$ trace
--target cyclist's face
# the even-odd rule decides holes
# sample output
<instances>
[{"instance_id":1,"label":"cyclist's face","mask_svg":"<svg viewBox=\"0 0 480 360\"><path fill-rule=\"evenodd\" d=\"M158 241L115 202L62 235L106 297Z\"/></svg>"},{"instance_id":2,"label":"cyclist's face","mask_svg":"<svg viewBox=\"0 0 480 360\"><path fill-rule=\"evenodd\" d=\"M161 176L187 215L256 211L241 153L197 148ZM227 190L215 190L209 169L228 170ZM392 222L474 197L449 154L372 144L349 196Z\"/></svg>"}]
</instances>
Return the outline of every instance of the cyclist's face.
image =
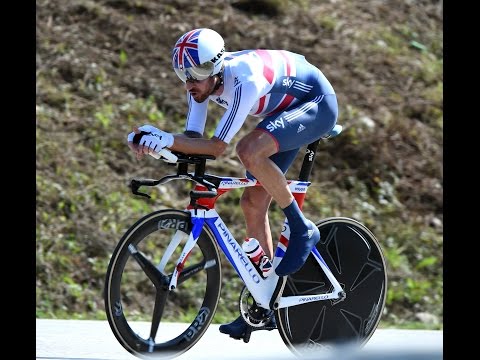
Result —
<instances>
[{"instance_id":1,"label":"cyclist's face","mask_svg":"<svg viewBox=\"0 0 480 360\"><path fill-rule=\"evenodd\" d=\"M213 90L215 86L215 81L214 77L210 77L203 80L187 80L185 83L185 87L187 91L191 94L195 101L200 103L206 100Z\"/></svg>"}]
</instances>

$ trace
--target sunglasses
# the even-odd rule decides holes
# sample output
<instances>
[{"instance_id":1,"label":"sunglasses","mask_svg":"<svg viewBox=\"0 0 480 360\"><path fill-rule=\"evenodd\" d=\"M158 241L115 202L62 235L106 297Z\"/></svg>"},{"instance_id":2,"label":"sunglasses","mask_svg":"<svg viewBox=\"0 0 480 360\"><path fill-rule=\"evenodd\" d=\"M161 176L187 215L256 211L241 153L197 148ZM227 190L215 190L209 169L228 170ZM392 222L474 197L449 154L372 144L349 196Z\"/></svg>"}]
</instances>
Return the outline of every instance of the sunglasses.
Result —
<instances>
[{"instance_id":1,"label":"sunglasses","mask_svg":"<svg viewBox=\"0 0 480 360\"><path fill-rule=\"evenodd\" d=\"M199 81L204 80L211 76L213 72L214 68L214 64L209 61L207 62L195 67L184 68L182 69L174 67L174 69L177 75L183 82L190 81Z\"/></svg>"}]
</instances>

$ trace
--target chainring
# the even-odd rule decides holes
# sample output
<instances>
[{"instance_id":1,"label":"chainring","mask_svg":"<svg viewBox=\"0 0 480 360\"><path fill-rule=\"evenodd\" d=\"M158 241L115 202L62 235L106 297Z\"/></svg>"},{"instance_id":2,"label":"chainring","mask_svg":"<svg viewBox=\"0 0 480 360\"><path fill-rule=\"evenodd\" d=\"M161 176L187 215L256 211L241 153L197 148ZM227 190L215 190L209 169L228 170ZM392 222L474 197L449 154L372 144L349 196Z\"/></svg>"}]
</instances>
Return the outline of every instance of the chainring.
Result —
<instances>
[{"instance_id":1,"label":"chainring","mask_svg":"<svg viewBox=\"0 0 480 360\"><path fill-rule=\"evenodd\" d=\"M242 316L246 323L253 327L257 328L265 326L273 315L273 312L258 306L255 300L245 285L240 294L239 300L239 304L240 312ZM267 314L272 313L269 315Z\"/></svg>"}]
</instances>

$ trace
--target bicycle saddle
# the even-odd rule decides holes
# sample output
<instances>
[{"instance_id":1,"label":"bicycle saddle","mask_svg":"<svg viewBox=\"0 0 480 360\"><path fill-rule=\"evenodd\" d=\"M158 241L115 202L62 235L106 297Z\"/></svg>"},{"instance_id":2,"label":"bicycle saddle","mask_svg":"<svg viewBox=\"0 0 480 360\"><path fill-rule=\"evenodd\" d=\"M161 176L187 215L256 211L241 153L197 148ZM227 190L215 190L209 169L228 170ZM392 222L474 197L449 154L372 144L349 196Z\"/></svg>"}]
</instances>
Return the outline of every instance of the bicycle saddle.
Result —
<instances>
[{"instance_id":1,"label":"bicycle saddle","mask_svg":"<svg viewBox=\"0 0 480 360\"><path fill-rule=\"evenodd\" d=\"M342 132L343 128L341 125L337 124L327 133L323 136L322 135L322 139L326 139L334 137L338 135Z\"/></svg>"}]
</instances>

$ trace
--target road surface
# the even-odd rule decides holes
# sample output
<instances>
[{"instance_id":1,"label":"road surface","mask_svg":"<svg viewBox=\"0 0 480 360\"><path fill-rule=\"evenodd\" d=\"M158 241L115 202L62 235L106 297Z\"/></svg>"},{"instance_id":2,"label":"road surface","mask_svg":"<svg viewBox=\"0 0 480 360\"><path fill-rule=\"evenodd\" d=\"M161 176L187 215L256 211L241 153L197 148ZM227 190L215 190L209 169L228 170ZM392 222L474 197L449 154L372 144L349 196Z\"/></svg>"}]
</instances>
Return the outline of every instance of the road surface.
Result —
<instances>
[{"instance_id":1,"label":"road surface","mask_svg":"<svg viewBox=\"0 0 480 360\"><path fill-rule=\"evenodd\" d=\"M36 359L43 360L134 360L138 358L130 354L119 344L111 331L107 321L36 319ZM371 360L438 360L443 359L443 331L415 330L377 329L371 339L361 350L348 348L335 350L315 355L314 359ZM218 331L219 324L212 324L196 345L184 354L175 359L182 360L238 360L243 359L253 360L257 359L268 360L286 360L299 359L294 356L283 342L277 331L258 331L253 333L249 343L232 339ZM185 326L184 324L170 323L166 331L170 332Z\"/></svg>"}]
</instances>

